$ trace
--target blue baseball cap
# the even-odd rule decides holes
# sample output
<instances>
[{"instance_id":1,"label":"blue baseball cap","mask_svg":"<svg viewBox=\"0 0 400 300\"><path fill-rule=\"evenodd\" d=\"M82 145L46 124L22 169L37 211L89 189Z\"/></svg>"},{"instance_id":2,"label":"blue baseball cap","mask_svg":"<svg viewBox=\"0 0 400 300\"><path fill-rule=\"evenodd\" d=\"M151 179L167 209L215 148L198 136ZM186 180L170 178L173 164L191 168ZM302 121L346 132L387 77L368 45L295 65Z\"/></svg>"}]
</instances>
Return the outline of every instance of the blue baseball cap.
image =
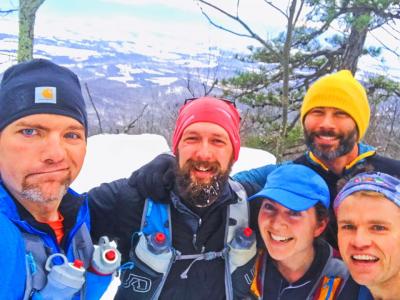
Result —
<instances>
[{"instance_id":1,"label":"blue baseball cap","mask_svg":"<svg viewBox=\"0 0 400 300\"><path fill-rule=\"evenodd\" d=\"M334 201L334 206L335 212L344 199L352 194L359 191L372 191L377 192L381 194L389 200L393 202L400 207L400 181L399 179L387 174L378 172L365 172L357 175L347 182L345 186L341 190L337 196Z\"/></svg>"},{"instance_id":2,"label":"blue baseball cap","mask_svg":"<svg viewBox=\"0 0 400 300\"><path fill-rule=\"evenodd\" d=\"M276 169L268 175L266 184L262 190L256 194L248 198L249 201L258 198L266 198L276 202L294 211L304 211L314 206L319 202L329 209L330 201L330 196L329 189L323 178L312 169L300 164L284 164Z\"/></svg>"}]
</instances>

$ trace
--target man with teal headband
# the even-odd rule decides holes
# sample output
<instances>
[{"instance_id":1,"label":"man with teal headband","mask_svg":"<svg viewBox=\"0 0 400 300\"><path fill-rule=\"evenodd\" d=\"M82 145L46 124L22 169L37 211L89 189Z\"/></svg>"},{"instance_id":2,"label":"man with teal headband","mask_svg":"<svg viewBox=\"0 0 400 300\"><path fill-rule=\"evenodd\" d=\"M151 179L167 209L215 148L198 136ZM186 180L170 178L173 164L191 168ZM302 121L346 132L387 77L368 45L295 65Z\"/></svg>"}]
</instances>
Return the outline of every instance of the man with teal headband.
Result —
<instances>
[{"instance_id":1,"label":"man with teal headband","mask_svg":"<svg viewBox=\"0 0 400 300\"><path fill-rule=\"evenodd\" d=\"M359 299L378 299L387 300L400 299L400 258L398 251L400 244L400 180L385 173L374 172L372 173L361 173L350 180L339 193L334 202L334 208L337 216L338 226L338 242L340 251L344 261L349 269L351 276L361 286Z\"/></svg>"}]
</instances>

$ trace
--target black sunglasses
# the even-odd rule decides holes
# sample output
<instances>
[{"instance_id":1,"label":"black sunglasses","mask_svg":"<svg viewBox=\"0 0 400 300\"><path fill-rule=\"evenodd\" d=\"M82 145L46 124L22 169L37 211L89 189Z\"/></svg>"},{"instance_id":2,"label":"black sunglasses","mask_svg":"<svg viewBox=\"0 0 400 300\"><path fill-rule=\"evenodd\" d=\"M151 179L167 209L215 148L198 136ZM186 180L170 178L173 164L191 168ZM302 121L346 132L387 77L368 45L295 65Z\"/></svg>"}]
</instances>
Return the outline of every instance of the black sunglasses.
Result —
<instances>
[{"instance_id":1,"label":"black sunglasses","mask_svg":"<svg viewBox=\"0 0 400 300\"><path fill-rule=\"evenodd\" d=\"M236 108L236 105L235 100L228 99L224 98L218 98L216 97L214 98L225 102L232 105ZM189 103L198 99L201 99L198 97L194 97L196 98L191 98L185 99L184 104L185 106L188 102Z\"/></svg>"}]
</instances>

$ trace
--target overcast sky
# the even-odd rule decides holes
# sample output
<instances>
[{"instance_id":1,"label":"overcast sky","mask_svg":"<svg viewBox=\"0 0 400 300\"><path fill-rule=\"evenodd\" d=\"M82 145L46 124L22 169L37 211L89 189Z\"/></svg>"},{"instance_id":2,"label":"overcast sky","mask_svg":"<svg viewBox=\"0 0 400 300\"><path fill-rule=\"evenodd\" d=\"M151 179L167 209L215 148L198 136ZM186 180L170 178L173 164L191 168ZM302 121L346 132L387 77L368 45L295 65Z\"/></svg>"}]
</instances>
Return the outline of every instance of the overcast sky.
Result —
<instances>
[{"instance_id":1,"label":"overcast sky","mask_svg":"<svg viewBox=\"0 0 400 300\"><path fill-rule=\"evenodd\" d=\"M236 36L213 27L202 14L196 2L191 0L46 0L39 9L36 20L35 33L36 37L53 37L64 39L80 40L84 39L97 40L109 40L130 41L166 50L175 49L179 51L181 47L188 45L202 49L216 46L220 48L242 52L251 44L259 46L256 42L250 39ZM240 15L262 38L270 38L274 37L285 28L285 20L283 16L266 4L264 0L241 0ZM17 34L18 30L17 13L9 16L0 18L0 32ZM400 51L399 44L395 39L383 31L374 31L374 36L386 42L391 49ZM385 56L386 65L393 69L393 73L400 74L400 58L388 52ZM237 0L213 0L233 14ZM244 31L237 24L223 18L218 14L210 14L220 24L230 24L231 28ZM381 66L385 65L378 59L361 59L360 66L366 69L372 64ZM19 0L1 1L1 8L17 7ZM373 36L369 35L368 44L378 44ZM280 6L287 1L271 1Z\"/></svg>"},{"instance_id":2,"label":"overcast sky","mask_svg":"<svg viewBox=\"0 0 400 300\"><path fill-rule=\"evenodd\" d=\"M79 37L88 39L125 40L156 41L157 37L164 40L168 39L177 46L181 43L200 43L228 49L245 49L247 45L254 43L252 40L235 36L217 29L210 25L195 2L191 0L86 0L46 0L37 13L35 32L36 37L46 37L50 36L75 39ZM265 4L263 0L246 0L246 4L240 10L241 15L256 31L266 35L273 35L284 26L284 19L278 14L271 11ZM17 14L0 18L1 32L6 28L8 33L17 33L18 27ZM233 9L232 4L236 1L228 0L219 0L218 3L225 4L226 9ZM18 0L12 0L11 3L17 4Z\"/></svg>"}]
</instances>

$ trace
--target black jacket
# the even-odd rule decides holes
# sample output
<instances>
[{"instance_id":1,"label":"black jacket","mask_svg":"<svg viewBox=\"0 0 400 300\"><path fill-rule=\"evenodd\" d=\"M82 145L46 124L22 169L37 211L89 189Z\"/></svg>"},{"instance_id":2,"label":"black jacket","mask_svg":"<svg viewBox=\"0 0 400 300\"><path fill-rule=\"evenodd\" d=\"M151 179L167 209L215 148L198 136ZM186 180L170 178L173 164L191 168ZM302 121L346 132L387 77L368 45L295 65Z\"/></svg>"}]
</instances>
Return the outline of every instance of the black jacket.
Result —
<instances>
[{"instance_id":1,"label":"black jacket","mask_svg":"<svg viewBox=\"0 0 400 300\"><path fill-rule=\"evenodd\" d=\"M388 158L375 154L365 158L351 168L345 170L340 176L330 171L325 169L320 165L311 160L309 156L306 153L292 162L305 165L316 171L326 182L329 188L331 200L330 222L325 235L326 240L335 248L337 248L337 224L333 209L333 202L338 192L337 182L345 176L351 177L357 170L363 170L364 167L372 167L374 171L386 173L395 176L400 176L400 161Z\"/></svg>"},{"instance_id":2,"label":"black jacket","mask_svg":"<svg viewBox=\"0 0 400 300\"><path fill-rule=\"evenodd\" d=\"M310 294L313 290L314 286L321 283L319 279L321 275L325 276L329 276L329 274L324 274L324 270L329 260L337 260L332 264L336 266L336 270L330 270L330 272L345 273L344 271L345 267L335 255L331 256L332 249L326 242L317 239L315 242L315 257L311 265L304 275L299 279L296 282L290 283L282 276L272 259L266 254L266 269L263 281L263 285L264 289L263 293L266 299L277 299L282 300L303 299L301 300L309 299ZM341 291L334 299L347 300L357 299L359 290L359 286L349 279L345 284ZM347 280L348 273L344 279Z\"/></svg>"},{"instance_id":3,"label":"black jacket","mask_svg":"<svg viewBox=\"0 0 400 300\"><path fill-rule=\"evenodd\" d=\"M338 192L337 189L337 184L339 180L345 177L350 177L355 174L358 170L362 170L366 167L372 167L374 171L382 172L399 177L400 175L400 161L384 157L376 154L372 147L363 144L359 144L359 156L345 169L341 175L338 175L332 172L318 162L313 160L309 152L302 155L293 161L293 163L301 164L311 168L321 176L326 182L329 188L331 200L330 223L326 232L325 235L326 240L335 248L337 248L337 228L336 219L332 208L334 200ZM252 185L255 187L258 186L264 186L267 180L267 175L280 165L268 165L247 171L241 172L235 175L234 179L238 181L248 189L248 197L252 195L251 191L248 187Z\"/></svg>"},{"instance_id":4,"label":"black jacket","mask_svg":"<svg viewBox=\"0 0 400 300\"><path fill-rule=\"evenodd\" d=\"M100 236L106 234L113 239L117 239L124 263L129 259L130 242L133 233L139 231L145 199L140 196L135 188L129 185L127 180L123 179L92 189L89 193L89 204L92 220L92 235L95 240ZM211 251L219 251L223 249L224 245L225 227L228 205L237 201L237 194L226 184L222 194L216 202L207 209L183 208L183 203L170 205L171 209L172 231L172 239L173 247L184 254L194 254ZM192 260L177 261L172 266L161 294L161 299L225 299L225 261L221 258L213 260L196 262L191 266L187 279L181 279L180 274L188 267Z\"/></svg>"}]
</instances>

